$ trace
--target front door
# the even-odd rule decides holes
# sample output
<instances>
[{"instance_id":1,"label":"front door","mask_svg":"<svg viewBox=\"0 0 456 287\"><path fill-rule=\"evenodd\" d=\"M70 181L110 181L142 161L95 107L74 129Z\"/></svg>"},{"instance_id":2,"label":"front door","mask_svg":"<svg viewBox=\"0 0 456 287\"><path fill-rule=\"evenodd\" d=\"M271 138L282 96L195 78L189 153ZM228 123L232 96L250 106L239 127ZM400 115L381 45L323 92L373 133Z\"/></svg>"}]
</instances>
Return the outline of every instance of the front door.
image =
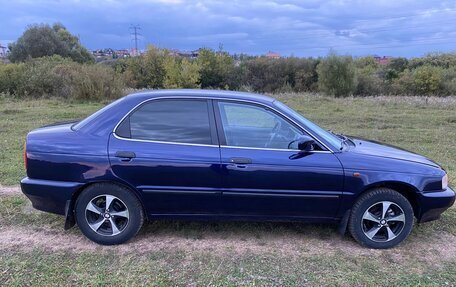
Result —
<instances>
[{"instance_id":1,"label":"front door","mask_svg":"<svg viewBox=\"0 0 456 287\"><path fill-rule=\"evenodd\" d=\"M317 144L314 151L307 153L301 153L297 148L295 140L309 135L303 130L278 113L264 106L248 103L228 101L217 101L215 104L216 116L221 144L222 180L223 189L222 196L223 213L227 214L247 217L251 216L274 217L280 216L287 217L328 218L334 217L338 208L343 188L343 171L340 163L334 154Z\"/></svg>"},{"instance_id":2,"label":"front door","mask_svg":"<svg viewBox=\"0 0 456 287\"><path fill-rule=\"evenodd\" d=\"M205 99L157 99L144 103L123 120L110 139L109 146L109 155L113 172L117 176L139 190L142 194L146 209L152 216L167 215L200 215L217 213L220 206L220 157L211 102Z\"/></svg>"}]
</instances>

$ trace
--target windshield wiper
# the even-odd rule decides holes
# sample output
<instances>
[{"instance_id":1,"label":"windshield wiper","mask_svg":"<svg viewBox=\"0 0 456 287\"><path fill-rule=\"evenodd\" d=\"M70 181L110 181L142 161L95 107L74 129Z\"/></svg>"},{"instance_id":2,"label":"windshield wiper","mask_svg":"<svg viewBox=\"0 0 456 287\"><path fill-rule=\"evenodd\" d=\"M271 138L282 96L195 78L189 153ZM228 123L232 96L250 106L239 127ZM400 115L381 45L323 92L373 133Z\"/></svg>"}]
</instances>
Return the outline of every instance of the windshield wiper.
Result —
<instances>
[{"instance_id":1,"label":"windshield wiper","mask_svg":"<svg viewBox=\"0 0 456 287\"><path fill-rule=\"evenodd\" d=\"M348 137L342 134L340 134L336 133L331 130L329 130L330 133L338 137L338 138L342 139L342 144L348 145L346 144L348 143L346 142L351 141ZM340 149L341 151L343 148L343 146L341 146Z\"/></svg>"}]
</instances>

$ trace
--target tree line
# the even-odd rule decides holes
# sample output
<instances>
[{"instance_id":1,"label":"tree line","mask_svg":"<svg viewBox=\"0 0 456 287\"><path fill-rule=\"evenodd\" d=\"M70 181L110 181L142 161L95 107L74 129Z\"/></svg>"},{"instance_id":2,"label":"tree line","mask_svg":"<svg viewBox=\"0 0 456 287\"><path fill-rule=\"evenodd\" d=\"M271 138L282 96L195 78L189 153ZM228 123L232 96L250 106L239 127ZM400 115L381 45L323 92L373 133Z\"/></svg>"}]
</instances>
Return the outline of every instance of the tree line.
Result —
<instances>
[{"instance_id":1,"label":"tree line","mask_svg":"<svg viewBox=\"0 0 456 287\"><path fill-rule=\"evenodd\" d=\"M372 57L354 57L346 55L339 55L333 50L326 57L312 58L289 57L274 59L263 57L247 57L237 58L222 50L200 49L197 59L191 59L174 55L171 51L150 46L143 55L96 64L93 57L63 25L31 25L15 43L10 44L9 64L0 64L0 93L18 97L61 97L88 100L96 100L119 97L125 88L141 89L184 88L224 89L250 91L263 93L302 92L319 93L336 97L382 95L423 95L446 96L456 95L456 53L436 53L412 59L398 57L392 58L385 64L380 64Z\"/></svg>"}]
</instances>

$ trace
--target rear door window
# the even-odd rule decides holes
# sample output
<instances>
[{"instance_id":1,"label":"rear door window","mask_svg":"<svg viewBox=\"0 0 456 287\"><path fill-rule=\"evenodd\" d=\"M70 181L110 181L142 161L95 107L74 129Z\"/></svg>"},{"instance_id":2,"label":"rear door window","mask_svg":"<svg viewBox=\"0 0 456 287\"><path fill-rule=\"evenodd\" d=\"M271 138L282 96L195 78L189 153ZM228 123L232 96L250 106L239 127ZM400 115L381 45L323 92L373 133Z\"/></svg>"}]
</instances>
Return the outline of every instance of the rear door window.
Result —
<instances>
[{"instance_id":1,"label":"rear door window","mask_svg":"<svg viewBox=\"0 0 456 287\"><path fill-rule=\"evenodd\" d=\"M153 100L143 105L135 111L129 117L129 127L130 133L129 137L132 139L179 143L200 144L212 144L211 130L209 116L208 100L190 100L170 99L168 100ZM118 129L122 128L122 124Z\"/></svg>"}]
</instances>

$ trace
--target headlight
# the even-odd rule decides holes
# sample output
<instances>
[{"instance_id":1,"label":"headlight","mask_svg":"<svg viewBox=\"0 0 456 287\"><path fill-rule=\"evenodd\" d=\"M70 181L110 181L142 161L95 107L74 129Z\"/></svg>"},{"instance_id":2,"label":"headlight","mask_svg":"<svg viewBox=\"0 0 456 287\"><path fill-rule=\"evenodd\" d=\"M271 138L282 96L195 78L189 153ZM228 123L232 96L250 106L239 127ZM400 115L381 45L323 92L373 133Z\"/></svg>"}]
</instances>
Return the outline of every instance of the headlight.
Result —
<instances>
[{"instance_id":1,"label":"headlight","mask_svg":"<svg viewBox=\"0 0 456 287\"><path fill-rule=\"evenodd\" d=\"M445 174L442 179L442 189L446 189L448 186L448 176L449 175Z\"/></svg>"}]
</instances>

